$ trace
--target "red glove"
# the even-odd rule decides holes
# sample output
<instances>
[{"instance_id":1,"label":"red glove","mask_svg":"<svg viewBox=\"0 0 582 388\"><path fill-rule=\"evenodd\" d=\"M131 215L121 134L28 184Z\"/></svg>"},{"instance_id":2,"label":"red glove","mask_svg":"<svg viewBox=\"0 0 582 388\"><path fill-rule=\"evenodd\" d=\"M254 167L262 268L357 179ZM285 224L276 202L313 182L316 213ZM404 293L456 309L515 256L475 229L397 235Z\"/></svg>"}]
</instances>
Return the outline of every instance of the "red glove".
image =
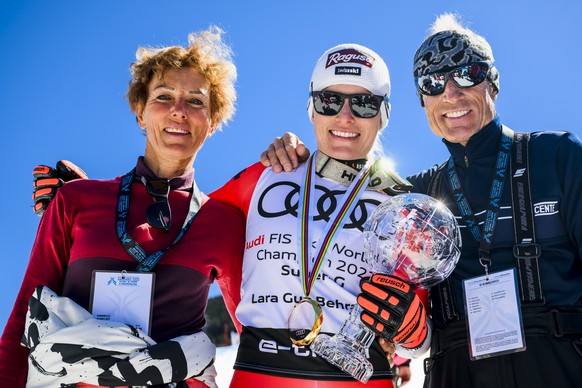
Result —
<instances>
[{"instance_id":1,"label":"red glove","mask_svg":"<svg viewBox=\"0 0 582 388\"><path fill-rule=\"evenodd\" d=\"M426 322L426 312L419 298L414 292L412 285L396 277L382 274L375 274L369 279L361 279L360 284L362 292L357 299L358 304L363 308L361 319L364 324L380 336L394 343L409 349L416 349L422 345L428 334L428 328Z\"/></svg>"},{"instance_id":2,"label":"red glove","mask_svg":"<svg viewBox=\"0 0 582 388\"><path fill-rule=\"evenodd\" d=\"M41 216L45 211L48 205L55 195L58 189L66 182L76 179L88 179L87 175L82 169L71 162L66 160L57 161L56 167L54 168L44 165L39 165L34 168L33 173L33 193L32 197L34 204L34 210L37 215Z\"/></svg>"}]
</instances>

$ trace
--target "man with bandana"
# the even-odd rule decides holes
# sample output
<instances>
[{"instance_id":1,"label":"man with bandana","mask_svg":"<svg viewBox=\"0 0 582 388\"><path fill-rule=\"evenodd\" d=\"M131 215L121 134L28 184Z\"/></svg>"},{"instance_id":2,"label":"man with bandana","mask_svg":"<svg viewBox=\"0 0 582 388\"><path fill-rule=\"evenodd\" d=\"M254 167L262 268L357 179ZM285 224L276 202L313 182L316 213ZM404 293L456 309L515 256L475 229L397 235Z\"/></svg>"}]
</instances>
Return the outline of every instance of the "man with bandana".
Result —
<instances>
[{"instance_id":1,"label":"man with bandana","mask_svg":"<svg viewBox=\"0 0 582 388\"><path fill-rule=\"evenodd\" d=\"M462 254L456 269L446 282L430 291L430 313L434 323L430 357L425 361L426 387L579 387L582 380L582 218L582 178L579 169L582 164L582 142L574 134L561 131L548 131L523 134L528 128L516 128L516 134L502 123L494 105L500 90L499 76L491 47L485 39L461 25L453 15L445 14L437 18L431 31L414 55L414 75L417 92L432 131L442 139L450 154L450 159L439 165L408 178L416 192L427 193L441 199L456 215L462 230ZM272 165L274 170L288 170L297 163L297 155L286 156L287 150L302 144L290 133L272 144L262 157L264 163ZM296 149L305 152L302 145Z\"/></svg>"},{"instance_id":2,"label":"man with bandana","mask_svg":"<svg viewBox=\"0 0 582 388\"><path fill-rule=\"evenodd\" d=\"M454 213L462 226L463 245L461 259L449 280L431 291L431 311L434 327L430 358L425 363L426 387L575 387L582 381L582 212L582 178L578 170L582 162L582 142L573 134L559 130L516 135L502 123L494 104L500 90L499 73L495 65L492 49L485 39L461 25L453 15L445 14L437 18L429 35L417 50L414 59L414 74L417 92L432 131L443 140L451 155L450 160L410 178L415 191L427 193L443 200ZM508 285L504 287L479 283L480 278L491 281L502 279L507 274ZM515 304L509 304L510 296L516 288ZM515 128L517 134L530 128Z\"/></svg>"}]
</instances>

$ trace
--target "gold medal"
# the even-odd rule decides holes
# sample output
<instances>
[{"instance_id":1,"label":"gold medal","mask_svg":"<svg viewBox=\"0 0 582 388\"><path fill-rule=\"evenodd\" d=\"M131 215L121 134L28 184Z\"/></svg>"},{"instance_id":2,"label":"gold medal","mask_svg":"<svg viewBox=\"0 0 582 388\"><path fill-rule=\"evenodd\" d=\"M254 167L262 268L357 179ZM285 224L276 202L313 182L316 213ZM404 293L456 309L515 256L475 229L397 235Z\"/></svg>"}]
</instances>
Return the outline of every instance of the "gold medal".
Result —
<instances>
[{"instance_id":1,"label":"gold medal","mask_svg":"<svg viewBox=\"0 0 582 388\"><path fill-rule=\"evenodd\" d=\"M306 346L310 344L320 332L323 320L323 314L320 305L314 300L308 297L304 297L299 303L295 305L288 318L288 323L289 337L293 344L300 346Z\"/></svg>"},{"instance_id":2,"label":"gold medal","mask_svg":"<svg viewBox=\"0 0 582 388\"><path fill-rule=\"evenodd\" d=\"M311 255L313 220L310 210L314 207L314 198L310 193L315 193L315 169L317 152L311 156L308 161L303 184L300 188L297 212L300 223L300 237L298 241L298 249L301 260L300 264L301 278L305 297L295 305L288 318L288 328L290 339L296 346L305 346L311 344L321 330L323 319L322 308L317 302L309 297L312 286L317 277L325 258L325 254L332 245L333 240L342 229L349 215L354 209L360 196L366 188L369 182L370 168L365 168L360 171L340 200L336 209L332 214L322 231L313 255Z\"/></svg>"}]
</instances>

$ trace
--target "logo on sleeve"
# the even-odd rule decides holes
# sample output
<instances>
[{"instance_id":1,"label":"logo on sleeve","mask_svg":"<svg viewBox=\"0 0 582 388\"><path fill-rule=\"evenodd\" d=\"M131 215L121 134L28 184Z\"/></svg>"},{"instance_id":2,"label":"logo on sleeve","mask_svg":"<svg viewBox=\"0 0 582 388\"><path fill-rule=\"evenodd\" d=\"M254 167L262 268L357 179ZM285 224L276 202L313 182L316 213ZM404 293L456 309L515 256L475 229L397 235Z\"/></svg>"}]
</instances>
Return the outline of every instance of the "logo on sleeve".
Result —
<instances>
[{"instance_id":1,"label":"logo on sleeve","mask_svg":"<svg viewBox=\"0 0 582 388\"><path fill-rule=\"evenodd\" d=\"M542 202L534 204L533 209L534 207L534 213L536 216L540 216L551 215L559 213L559 210L557 205L557 201L549 201L547 202Z\"/></svg>"}]
</instances>

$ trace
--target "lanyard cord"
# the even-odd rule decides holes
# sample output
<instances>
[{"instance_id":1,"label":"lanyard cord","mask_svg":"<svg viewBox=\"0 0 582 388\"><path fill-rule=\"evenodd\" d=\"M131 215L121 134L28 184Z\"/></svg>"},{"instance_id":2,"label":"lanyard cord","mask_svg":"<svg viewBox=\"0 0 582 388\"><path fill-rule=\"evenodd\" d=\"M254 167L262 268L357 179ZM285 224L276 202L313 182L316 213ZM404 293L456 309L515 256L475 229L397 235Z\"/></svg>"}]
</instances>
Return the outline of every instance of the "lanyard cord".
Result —
<instances>
[{"instance_id":1,"label":"lanyard cord","mask_svg":"<svg viewBox=\"0 0 582 388\"><path fill-rule=\"evenodd\" d=\"M499 210L499 205L503 191L504 181L507 173L510 157L513 131L508 128L504 127L500 144L497 156L496 168L491 187L485 222L482 231L474 214L463 192L454 163L452 156L449 159L447 166L449 181L455 199L463 221L470 231L474 239L480 243L479 250L479 262L485 269L486 275L491 262L490 251Z\"/></svg>"},{"instance_id":2,"label":"lanyard cord","mask_svg":"<svg viewBox=\"0 0 582 388\"><path fill-rule=\"evenodd\" d=\"M148 272L154 267L168 250L180 241L189 229L201 206L201 195L195 182L192 183L192 193L188 213L181 230L170 245L149 255L143 249L133 238L127 231L127 221L130 205L130 189L135 177L135 168L122 177L120 185L116 210L116 227L118 238L126 252L139 263L137 269L140 272Z\"/></svg>"}]
</instances>

